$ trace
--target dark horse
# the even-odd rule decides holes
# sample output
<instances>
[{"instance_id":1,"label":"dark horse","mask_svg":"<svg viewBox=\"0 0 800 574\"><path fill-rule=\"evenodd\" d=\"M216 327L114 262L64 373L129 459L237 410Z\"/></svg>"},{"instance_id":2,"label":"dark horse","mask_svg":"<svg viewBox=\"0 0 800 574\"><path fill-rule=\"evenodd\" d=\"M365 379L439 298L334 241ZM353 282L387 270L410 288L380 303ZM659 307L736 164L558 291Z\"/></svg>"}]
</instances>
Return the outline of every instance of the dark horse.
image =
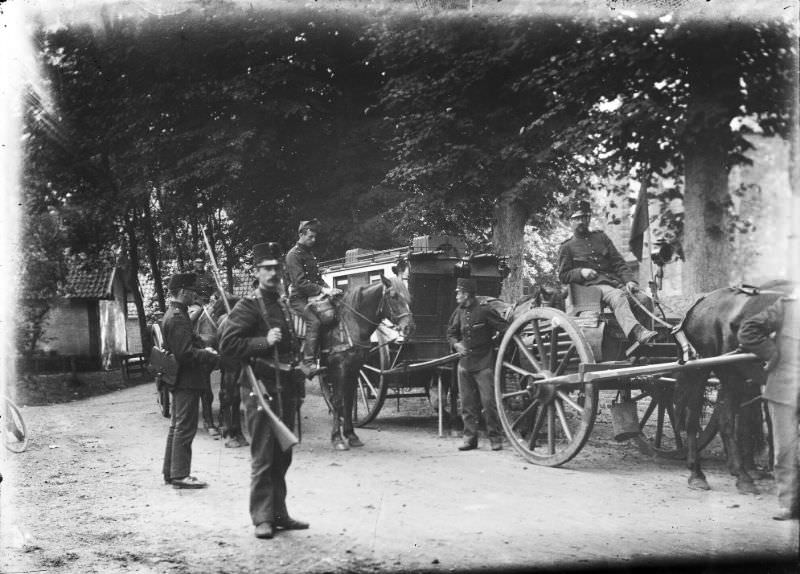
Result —
<instances>
[{"instance_id":1,"label":"dark horse","mask_svg":"<svg viewBox=\"0 0 800 574\"><path fill-rule=\"evenodd\" d=\"M239 361L227 359L223 357L220 364L221 377L219 394L220 410L220 422L222 435L227 439L224 446L233 448L248 445L242 433L240 409L241 397L238 382L241 367ZM206 344L218 350L219 334L227 316L225 302L221 299L217 299L212 304L205 306L195 320L195 332ZM238 297L228 296L228 303L231 308L237 303Z\"/></svg>"},{"instance_id":2,"label":"dark horse","mask_svg":"<svg viewBox=\"0 0 800 574\"><path fill-rule=\"evenodd\" d=\"M792 292L793 283L779 279L752 289L724 288L713 291L692 306L683 320L682 329L690 343L701 357L715 357L734 351L738 348L737 332L743 320L763 310L783 295ZM758 394L758 385L764 382L764 370L756 363L737 363L712 368L720 381L716 408L719 415L719 430L725 447L729 471L737 477L737 489L742 493L758 493L747 467L749 460L743 456L742 443L745 439L742 433L737 432L737 428L752 430L760 423L759 401L747 401ZM690 472L689 488L708 490L709 486L701 469L698 447L698 437L706 383L712 369L687 370L678 375L677 408L684 417L687 433L687 461ZM745 402L750 404L740 408Z\"/></svg>"},{"instance_id":3,"label":"dark horse","mask_svg":"<svg viewBox=\"0 0 800 574\"><path fill-rule=\"evenodd\" d=\"M339 318L323 337L324 348L330 349L327 359L327 370L322 392L327 392L333 413L332 445L338 450L347 450L351 447L363 446L363 442L355 434L352 419L358 373L365 361L367 353L371 346L370 337L382 320L386 319L395 324L404 337L413 333L414 323L410 308L410 294L404 283L397 277L393 276L369 285L363 285L347 291L337 305Z\"/></svg>"}]
</instances>

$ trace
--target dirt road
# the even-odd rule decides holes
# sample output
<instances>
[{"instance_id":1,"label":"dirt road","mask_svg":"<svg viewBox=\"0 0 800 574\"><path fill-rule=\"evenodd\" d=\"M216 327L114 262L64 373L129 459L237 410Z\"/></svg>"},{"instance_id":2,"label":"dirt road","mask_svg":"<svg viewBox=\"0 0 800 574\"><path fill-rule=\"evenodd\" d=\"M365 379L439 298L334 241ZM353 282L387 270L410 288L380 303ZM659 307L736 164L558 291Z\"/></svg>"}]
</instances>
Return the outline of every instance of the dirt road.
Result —
<instances>
[{"instance_id":1,"label":"dirt road","mask_svg":"<svg viewBox=\"0 0 800 574\"><path fill-rule=\"evenodd\" d=\"M723 570L736 565L797 559L798 524L770 520L775 507L772 480L759 481L763 496L739 496L719 457L709 461L707 474L714 490L707 492L688 491L682 461L655 460L639 452L634 445L613 443L608 426L599 423L588 446L564 469L531 466L509 449L492 453L483 442L479 451L457 452L458 438L438 438L436 417L396 414L388 403L374 425L359 432L367 446L344 453L333 452L328 446L328 414L319 395L311 393L304 408L303 435L288 476L290 513L311 522L311 530L280 534L272 541L255 540L247 511L249 451L230 448L200 432L195 440L193 473L211 483L206 491L177 491L163 484L159 470L168 421L158 414L152 383L66 404L23 408L33 438L30 450L21 454L2 453L1 572L152 572L165 573L449 571L487 567L495 569L584 567L594 569L684 563L725 563Z\"/></svg>"}]
</instances>

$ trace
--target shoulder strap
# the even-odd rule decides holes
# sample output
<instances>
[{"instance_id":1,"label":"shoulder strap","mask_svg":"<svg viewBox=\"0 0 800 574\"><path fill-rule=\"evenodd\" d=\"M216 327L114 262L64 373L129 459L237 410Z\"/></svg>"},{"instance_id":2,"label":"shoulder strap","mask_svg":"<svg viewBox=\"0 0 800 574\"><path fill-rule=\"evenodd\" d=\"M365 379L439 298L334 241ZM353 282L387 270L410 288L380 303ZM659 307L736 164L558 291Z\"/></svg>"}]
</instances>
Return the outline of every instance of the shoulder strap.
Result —
<instances>
[{"instance_id":1,"label":"shoulder strap","mask_svg":"<svg viewBox=\"0 0 800 574\"><path fill-rule=\"evenodd\" d=\"M265 304L263 299L257 291L253 291L253 297L257 303L263 320L268 330L272 328L269 320Z\"/></svg>"}]
</instances>

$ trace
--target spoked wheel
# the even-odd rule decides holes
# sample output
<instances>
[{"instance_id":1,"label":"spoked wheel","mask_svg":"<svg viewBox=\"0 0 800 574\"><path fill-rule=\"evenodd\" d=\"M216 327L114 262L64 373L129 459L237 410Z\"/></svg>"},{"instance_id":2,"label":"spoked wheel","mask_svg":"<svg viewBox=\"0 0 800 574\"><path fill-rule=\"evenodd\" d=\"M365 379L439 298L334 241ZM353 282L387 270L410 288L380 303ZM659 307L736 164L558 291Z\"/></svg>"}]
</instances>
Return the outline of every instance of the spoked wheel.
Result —
<instances>
[{"instance_id":1,"label":"spoked wheel","mask_svg":"<svg viewBox=\"0 0 800 574\"><path fill-rule=\"evenodd\" d=\"M553 308L539 307L529 311L515 320L507 330L501 342L495 367L495 393L501 423L512 446L530 463L547 466L560 466L573 458L584 445L591 431L597 411L598 394L593 385L565 380L566 376L576 374L581 363L595 363L591 348L580 330L565 313Z\"/></svg>"},{"instance_id":2,"label":"spoked wheel","mask_svg":"<svg viewBox=\"0 0 800 574\"><path fill-rule=\"evenodd\" d=\"M356 427L361 427L373 421L380 411L386 399L389 377L382 373L391 368L392 357L396 355L396 351L390 351L390 345L386 345L383 337L379 336L379 342L368 354L367 358L358 375L356 394L353 406L353 422Z\"/></svg>"},{"instance_id":3,"label":"spoked wheel","mask_svg":"<svg viewBox=\"0 0 800 574\"><path fill-rule=\"evenodd\" d=\"M682 459L686 457L687 437L685 428L679 428L678 415L675 410L675 379L668 377L662 377L647 385L638 392L634 391L631 397L637 404L637 412L641 434L636 440L643 449L665 458ZM717 385L710 382L707 387L701 412L700 429L698 440L698 447L701 451L712 441L718 431L718 415L715 408L716 404Z\"/></svg>"},{"instance_id":4,"label":"spoked wheel","mask_svg":"<svg viewBox=\"0 0 800 574\"><path fill-rule=\"evenodd\" d=\"M16 405L6 397L2 397L3 407L0 422L2 426L2 437L5 445L11 452L20 453L25 451L28 445L29 439L25 423L21 413Z\"/></svg>"}]
</instances>

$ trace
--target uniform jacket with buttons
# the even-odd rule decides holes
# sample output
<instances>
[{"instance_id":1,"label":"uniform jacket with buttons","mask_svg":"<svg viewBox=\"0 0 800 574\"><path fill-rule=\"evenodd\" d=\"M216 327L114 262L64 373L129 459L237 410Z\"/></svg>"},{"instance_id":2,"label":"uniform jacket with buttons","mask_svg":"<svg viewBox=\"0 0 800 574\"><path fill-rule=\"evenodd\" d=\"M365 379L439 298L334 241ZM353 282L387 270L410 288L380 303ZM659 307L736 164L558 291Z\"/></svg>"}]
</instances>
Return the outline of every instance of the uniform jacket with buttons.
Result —
<instances>
[{"instance_id":1,"label":"uniform jacket with buttons","mask_svg":"<svg viewBox=\"0 0 800 574\"><path fill-rule=\"evenodd\" d=\"M306 300L321 293L323 287L328 287L319 271L316 258L311 250L304 245L298 243L286 253L285 262L286 274L290 287L291 299L299 298Z\"/></svg>"},{"instance_id":2,"label":"uniform jacket with buttons","mask_svg":"<svg viewBox=\"0 0 800 574\"><path fill-rule=\"evenodd\" d=\"M558 260L558 271L560 281L565 284L574 283L589 285L607 284L616 287L621 287L628 282L635 280L630 269L610 239L602 230L590 231L585 237L577 234L561 244ZM589 280L583 278L580 271L582 267L593 269L599 274L596 278Z\"/></svg>"},{"instance_id":3,"label":"uniform jacket with buttons","mask_svg":"<svg viewBox=\"0 0 800 574\"><path fill-rule=\"evenodd\" d=\"M277 327L281 329L282 337L278 344L279 359L283 363L291 363L295 352L295 339L287 318L288 309L276 292L260 289L250 296L240 299L233 308L220 328L220 352L225 357L244 361L261 358L272 360L274 356L274 346L268 344L267 335L270 329ZM257 367L255 372L262 380L274 378L274 372L268 369L261 373ZM268 325L264 320L258 300L259 295L264 302Z\"/></svg>"},{"instance_id":4,"label":"uniform jacket with buttons","mask_svg":"<svg viewBox=\"0 0 800 574\"><path fill-rule=\"evenodd\" d=\"M162 320L164 347L174 355L179 366L176 381L176 389L193 389L200 390L204 389L209 371L217 364L218 358L216 354L205 350L205 344L200 337L194 334L186 305L177 301L171 301L169 307Z\"/></svg>"},{"instance_id":5,"label":"uniform jacket with buttons","mask_svg":"<svg viewBox=\"0 0 800 574\"><path fill-rule=\"evenodd\" d=\"M763 397L774 402L797 407L800 393L800 302L795 298L782 298L763 311L743 321L737 334L740 345L745 351L752 352L765 361L774 360L777 356L777 364L768 374L767 382ZM770 336L774 333L774 339Z\"/></svg>"},{"instance_id":6,"label":"uniform jacket with buttons","mask_svg":"<svg viewBox=\"0 0 800 574\"><path fill-rule=\"evenodd\" d=\"M469 371L476 371L491 368L492 356L492 339L496 333L503 333L507 327L506 321L501 317L497 311L488 305L479 303L475 298L470 298L465 305L459 305L450 317L447 332L447 338L451 345L461 341L466 347L469 353L460 359L460 366Z\"/></svg>"}]
</instances>

